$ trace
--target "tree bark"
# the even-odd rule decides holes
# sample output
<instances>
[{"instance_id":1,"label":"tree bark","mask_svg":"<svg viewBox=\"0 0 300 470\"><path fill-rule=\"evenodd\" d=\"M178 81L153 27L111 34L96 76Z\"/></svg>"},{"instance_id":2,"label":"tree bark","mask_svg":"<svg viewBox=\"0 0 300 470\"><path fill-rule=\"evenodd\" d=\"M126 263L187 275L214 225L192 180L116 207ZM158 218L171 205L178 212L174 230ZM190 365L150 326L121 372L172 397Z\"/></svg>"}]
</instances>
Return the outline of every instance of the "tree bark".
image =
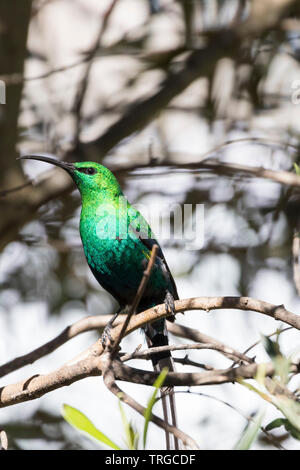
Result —
<instances>
[{"instance_id":1,"label":"tree bark","mask_svg":"<svg viewBox=\"0 0 300 470\"><path fill-rule=\"evenodd\" d=\"M31 11L31 0L0 0L0 74L5 84L5 76L17 73L23 73L24 61L26 54L27 35ZM15 151L18 138L18 120L22 88L22 83L15 84L11 83L6 85L6 103L0 105L0 163L1 167L0 176L0 183L2 187L7 187L25 182L19 163L15 161Z\"/></svg>"}]
</instances>

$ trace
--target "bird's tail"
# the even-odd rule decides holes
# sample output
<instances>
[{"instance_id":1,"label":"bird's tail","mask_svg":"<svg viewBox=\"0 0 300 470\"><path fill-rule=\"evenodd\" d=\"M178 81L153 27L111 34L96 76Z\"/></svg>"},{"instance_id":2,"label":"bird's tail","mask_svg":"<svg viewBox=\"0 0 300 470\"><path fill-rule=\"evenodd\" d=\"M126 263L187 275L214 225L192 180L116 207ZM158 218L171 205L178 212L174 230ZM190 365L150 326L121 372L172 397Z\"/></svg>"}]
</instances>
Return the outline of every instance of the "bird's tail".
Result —
<instances>
[{"instance_id":1,"label":"bird's tail","mask_svg":"<svg viewBox=\"0 0 300 470\"><path fill-rule=\"evenodd\" d=\"M168 337L165 320L161 320L146 326L145 331L148 347L156 347L168 345ZM164 421L176 427L177 427L177 421L175 399L174 392L172 387L162 387L161 390L162 405L163 409ZM154 370L160 372L163 368L167 367L170 372L176 371L175 370L174 362L169 351L158 353L152 356L152 362ZM178 439L167 431L165 431L166 437L166 446L167 450L172 449L178 450L180 448Z\"/></svg>"}]
</instances>

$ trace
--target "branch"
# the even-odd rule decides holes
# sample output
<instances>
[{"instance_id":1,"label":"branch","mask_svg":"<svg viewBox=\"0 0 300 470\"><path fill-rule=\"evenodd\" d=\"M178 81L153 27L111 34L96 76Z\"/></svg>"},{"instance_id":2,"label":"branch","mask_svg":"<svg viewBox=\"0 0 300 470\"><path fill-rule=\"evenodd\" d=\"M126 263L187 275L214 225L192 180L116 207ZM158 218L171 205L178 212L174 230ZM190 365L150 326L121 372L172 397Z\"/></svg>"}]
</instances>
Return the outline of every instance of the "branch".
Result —
<instances>
[{"instance_id":1,"label":"branch","mask_svg":"<svg viewBox=\"0 0 300 470\"><path fill-rule=\"evenodd\" d=\"M248 18L231 29L225 29L208 33L206 38L209 43L202 49L193 51L181 65L178 72L170 72L165 80L161 82L156 92L148 98L140 100L132 105L128 109L102 136L85 146L87 150L91 147L95 147L102 157L116 145L134 132L142 129L163 109L168 105L170 101L182 92L198 78L211 76L218 61L224 57L236 57L244 40L251 40L277 26L285 12L297 1L293 0L263 0L255 0L252 4L252 8Z\"/></svg>"},{"instance_id":2,"label":"branch","mask_svg":"<svg viewBox=\"0 0 300 470\"><path fill-rule=\"evenodd\" d=\"M81 81L78 86L74 102L71 111L75 114L76 118L75 139L75 146L78 146L79 142L79 137L81 124L82 112L82 107L88 86L90 75L91 69L96 55L98 50L101 43L102 38L105 32L111 15L118 1L119 0L112 0L106 12L104 13L102 23L95 41L87 55L86 67L83 73Z\"/></svg>"},{"instance_id":3,"label":"branch","mask_svg":"<svg viewBox=\"0 0 300 470\"><path fill-rule=\"evenodd\" d=\"M55 389L65 386L89 376L101 374L101 356L104 348L99 340L77 358L52 373L42 376L38 375L12 385L0 388L0 407L8 406L37 398ZM290 324L300 330L300 317L288 311L282 306L276 306L269 303L246 297L208 297L180 300L175 301L175 312L199 309L203 310L220 309L227 309L231 308L245 310L253 310ZM233 382L239 377L250 378L256 374L257 364L249 364L227 370L219 370L208 371L201 374L178 374L170 373L166 379L165 385L173 386L180 385L199 385L216 383ZM126 335L148 323L166 317L168 313L164 304L162 304L132 317L127 328ZM123 380L138 381L135 383L142 383L153 384L158 375L153 372L146 372L124 366L114 374ZM121 323L112 330L111 334L113 341L118 338L123 325ZM266 369L268 375L273 375L273 367L271 363ZM293 366L293 371L297 372L297 366Z\"/></svg>"},{"instance_id":4,"label":"branch","mask_svg":"<svg viewBox=\"0 0 300 470\"><path fill-rule=\"evenodd\" d=\"M126 172L151 169L141 175L144 177L155 176L159 176L172 173L186 173L191 172L196 173L202 171L209 171L223 175L233 175L246 176L269 179L278 183L293 187L300 187L300 176L288 171L267 169L262 167L257 167L232 163L222 162L212 158L205 162L202 160L206 160L213 150L199 157L199 161L190 163L186 162L181 164L170 161L165 161L160 165L157 164L152 166L147 163L143 165L135 165L131 167L113 170L115 174ZM160 167L162 171L157 171Z\"/></svg>"},{"instance_id":5,"label":"branch","mask_svg":"<svg viewBox=\"0 0 300 470\"><path fill-rule=\"evenodd\" d=\"M293 313L285 309L284 305L276 305L256 299L248 297L198 297L175 301L175 311L176 313L188 310L203 310L207 311L223 309L235 309L247 311L254 311L271 317L278 321L282 321L292 326L297 329L300 329L300 316ZM163 309L162 305L153 308L155 314L159 316Z\"/></svg>"},{"instance_id":6,"label":"branch","mask_svg":"<svg viewBox=\"0 0 300 470\"><path fill-rule=\"evenodd\" d=\"M209 32L205 33L207 42L203 48L191 52L187 59L180 64L181 69L176 71L170 71L166 78L152 95L135 103L101 136L93 142L87 143L80 143L65 157L75 159L80 155L89 155L89 148L96 149L99 159L122 140L134 132L142 128L167 106L170 101L184 90L194 81L200 77L211 75L219 59L226 57L237 57L246 41L251 44L251 40L277 26L284 16L289 7L296 3L296 0L263 0L265 1L255 0L251 5L250 15L245 21L238 24L231 25L231 29ZM7 207L7 200L3 211L4 215L0 222L0 249L4 247L9 241L17 237L19 230L25 222L32 220L36 211L41 205L71 189L72 185L67 181L58 186L53 178L52 183L47 186L43 185L37 194L36 188L24 188L19 196L11 200L11 205ZM12 185L19 187L27 184L21 174L20 167L16 165L16 178L8 180L5 176L8 186ZM294 184L299 186L298 179Z\"/></svg>"},{"instance_id":7,"label":"branch","mask_svg":"<svg viewBox=\"0 0 300 470\"><path fill-rule=\"evenodd\" d=\"M0 366L0 378L29 364L31 364L37 360L49 354L71 339L80 334L87 331L103 329L111 318L111 315L100 315L96 316L88 316L65 328L60 334L50 341L30 352L24 355L18 357Z\"/></svg>"},{"instance_id":8,"label":"branch","mask_svg":"<svg viewBox=\"0 0 300 470\"><path fill-rule=\"evenodd\" d=\"M104 350L98 342L85 353L85 358L72 361L66 364L55 371L45 375L37 375L26 379L17 383L0 388L0 408L2 408L38 398L51 391L71 384L76 381L81 380L87 377L101 375L103 369L106 365L105 355L101 356L98 354L99 350ZM209 385L234 382L243 378L247 380L256 376L258 364L249 364L230 369L208 371L201 373L169 373L164 382L164 386L186 386ZM119 380L128 381L132 383L148 385L153 385L159 374L155 372L146 371L129 367L113 360L112 366L115 376ZM266 376L272 376L274 372L273 364L265 364ZM299 365L291 365L291 372L295 373L299 373Z\"/></svg>"},{"instance_id":9,"label":"branch","mask_svg":"<svg viewBox=\"0 0 300 470\"><path fill-rule=\"evenodd\" d=\"M158 245L154 244L152 248L150 258L148 262L146 270L144 271L142 279L140 283L134 299L132 304L129 309L128 313L125 320L123 324L119 335L112 348L111 355L115 354L122 339L123 338L131 318L135 314L146 287L149 280L158 251Z\"/></svg>"},{"instance_id":10,"label":"branch","mask_svg":"<svg viewBox=\"0 0 300 470\"><path fill-rule=\"evenodd\" d=\"M223 369L216 369L199 373L181 373L169 372L164 382L164 386L172 387L179 386L189 386L216 385L226 383L234 383L244 379L255 378L259 367L263 364L246 364L248 365L242 365L235 368ZM147 371L127 366L119 362L114 361L113 365L112 365L116 379L137 384L152 385L160 374L156 372ZM272 377L275 371L273 363L265 363L263 365L266 377ZM300 370L300 363L291 365L290 370L291 373L298 374Z\"/></svg>"},{"instance_id":11,"label":"branch","mask_svg":"<svg viewBox=\"0 0 300 470\"><path fill-rule=\"evenodd\" d=\"M250 363L254 361L251 358L230 347L216 339L203 333L198 330L194 329L181 325L177 323L168 323L167 327L169 332L171 332L174 336L186 338L199 343L216 345L216 347L220 348L229 359L236 361L236 357L240 361L245 361L243 362Z\"/></svg>"},{"instance_id":12,"label":"branch","mask_svg":"<svg viewBox=\"0 0 300 470\"><path fill-rule=\"evenodd\" d=\"M173 358L173 361L182 365L187 365L206 370L214 370L214 368L213 367L206 364L197 362L190 359L189 358L187 354L184 358Z\"/></svg>"},{"instance_id":13,"label":"branch","mask_svg":"<svg viewBox=\"0 0 300 470\"><path fill-rule=\"evenodd\" d=\"M119 388L115 382L114 370L113 365L116 361L109 361L108 366L104 371L103 376L104 382L108 389L109 390L120 399L134 409L140 414L144 417L145 416L146 408L141 405L137 402L130 396ZM171 425L152 413L151 416L151 421L168 432L173 434L177 438L182 441L184 445L193 449L198 449L196 442L189 436L180 430L176 426Z\"/></svg>"},{"instance_id":14,"label":"branch","mask_svg":"<svg viewBox=\"0 0 300 470\"><path fill-rule=\"evenodd\" d=\"M300 329L300 317L297 315L285 309L283 305L278 306L259 300L246 297L201 297L175 301L175 313L182 312L186 310L203 310L208 311L216 309L237 309L249 311L254 311L271 317L289 324L295 328ZM95 329L104 328L112 316L110 315L101 315L83 318L71 326L69 326L55 338L31 352L25 355L8 362L0 367L0 377L31 363L53 351L70 339L83 332ZM229 358L235 361L237 357L244 362L251 362L251 358L241 353L221 342L197 330L173 323L168 323L168 330L176 336L188 338L196 342L215 344L224 350ZM167 316L164 303L132 317L126 332L126 336L136 329L140 328L150 321L154 321ZM111 333L112 338L115 342L124 324L115 326ZM97 342L95 355L102 353L102 346Z\"/></svg>"}]
</instances>

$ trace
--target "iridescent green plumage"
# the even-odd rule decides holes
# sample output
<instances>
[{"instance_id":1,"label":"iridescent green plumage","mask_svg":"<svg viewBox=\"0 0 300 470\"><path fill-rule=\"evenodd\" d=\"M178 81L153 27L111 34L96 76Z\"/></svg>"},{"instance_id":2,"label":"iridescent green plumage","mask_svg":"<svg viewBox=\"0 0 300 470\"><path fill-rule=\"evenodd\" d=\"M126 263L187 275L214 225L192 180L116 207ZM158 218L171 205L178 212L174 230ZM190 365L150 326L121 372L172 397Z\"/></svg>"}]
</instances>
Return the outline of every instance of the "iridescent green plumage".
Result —
<instances>
[{"instance_id":1,"label":"iridescent green plumage","mask_svg":"<svg viewBox=\"0 0 300 470\"><path fill-rule=\"evenodd\" d=\"M155 239L150 227L140 213L126 200L116 179L112 173L102 165L93 162L75 163L75 168L79 170L74 172L73 178L81 194L82 200L82 206L80 222L80 233L86 257L90 267L100 284L117 299L121 307L130 304L133 300L149 258L153 244L158 243ZM174 298L178 298L175 284L160 248L153 270L143 297L140 303L139 312L156 304L164 302L168 293ZM96 173L92 175L80 172L85 168L94 168Z\"/></svg>"}]
</instances>

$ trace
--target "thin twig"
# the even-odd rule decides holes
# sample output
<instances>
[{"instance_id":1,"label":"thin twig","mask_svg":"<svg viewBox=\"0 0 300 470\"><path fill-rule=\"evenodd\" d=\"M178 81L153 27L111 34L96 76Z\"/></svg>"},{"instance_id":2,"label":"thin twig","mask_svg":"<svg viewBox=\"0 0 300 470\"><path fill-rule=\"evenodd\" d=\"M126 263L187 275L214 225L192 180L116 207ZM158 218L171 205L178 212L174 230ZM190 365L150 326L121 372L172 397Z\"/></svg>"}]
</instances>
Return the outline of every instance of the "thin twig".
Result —
<instances>
[{"instance_id":1,"label":"thin twig","mask_svg":"<svg viewBox=\"0 0 300 470\"><path fill-rule=\"evenodd\" d=\"M198 330L176 323L168 323L168 331L177 337L186 338L198 343L209 344L213 344L217 347L221 349L226 356L230 359L235 361L237 357L241 361L248 363L253 362L253 359L241 353L233 348L214 338L205 334Z\"/></svg>"},{"instance_id":2,"label":"thin twig","mask_svg":"<svg viewBox=\"0 0 300 470\"><path fill-rule=\"evenodd\" d=\"M295 286L298 294L299 297L300 295L300 268L299 264L300 244L299 232L298 230L294 230L293 239L292 249L293 257L293 274Z\"/></svg>"},{"instance_id":3,"label":"thin twig","mask_svg":"<svg viewBox=\"0 0 300 470\"><path fill-rule=\"evenodd\" d=\"M206 364L201 363L191 360L187 355L183 358L173 358L174 362L184 365L187 365L206 370L214 370L214 368L213 367Z\"/></svg>"},{"instance_id":4,"label":"thin twig","mask_svg":"<svg viewBox=\"0 0 300 470\"><path fill-rule=\"evenodd\" d=\"M190 394L195 395L214 400L220 403L225 405L236 412L250 423L250 422L254 422L254 418L252 416L248 415L247 415L241 410L229 403L217 397L200 392L196 392L192 391L190 389L186 391L181 390L177 390L173 393L180 394ZM270 442L272 444L277 448L281 450L286 450L277 440L275 436L271 434L262 426L260 426L261 431L265 434L267 438ZM157 400L161 399L159 397Z\"/></svg>"},{"instance_id":5,"label":"thin twig","mask_svg":"<svg viewBox=\"0 0 300 470\"><path fill-rule=\"evenodd\" d=\"M169 372L165 379L164 386L170 387L181 386L217 385L221 384L238 382L242 379L250 379L255 377L260 366L264 366L265 376L267 377L271 377L275 374L274 363L264 363L263 365L259 364L252 364L242 365L235 368L220 369L216 369L199 373L195 373L185 372L181 373ZM117 380L128 381L132 383L144 385L152 385L158 377L160 373L130 367L120 362L114 361L112 366L114 370L114 374ZM290 374L298 374L300 369L300 363L290 365ZM289 395L291 397L291 391Z\"/></svg>"},{"instance_id":6,"label":"thin twig","mask_svg":"<svg viewBox=\"0 0 300 470\"><path fill-rule=\"evenodd\" d=\"M127 328L132 316L135 314L146 287L152 271L153 267L157 254L158 249L158 245L154 244L152 248L151 254L146 270L144 271L142 279L139 286L132 304L129 309L127 316L124 322L121 330L119 335L112 348L111 353L113 356L118 350L119 344L123 338Z\"/></svg>"},{"instance_id":7,"label":"thin twig","mask_svg":"<svg viewBox=\"0 0 300 470\"><path fill-rule=\"evenodd\" d=\"M268 335L265 336L269 338L270 338L273 336L280 334L284 332L292 329L292 327L289 327L279 330L278 329L274 332ZM260 339L247 348L244 352L244 354L246 354L252 349L256 346L261 343L261 339ZM231 366L232 367L233 367L238 363L235 360Z\"/></svg>"},{"instance_id":8,"label":"thin twig","mask_svg":"<svg viewBox=\"0 0 300 470\"><path fill-rule=\"evenodd\" d=\"M130 396L119 388L115 382L114 369L111 365L109 360L109 364L103 375L103 379L105 384L110 391L125 403L135 410L143 416L145 416L146 408L141 405L137 402ZM172 434L184 443L184 445L193 449L199 449L199 448L195 441L189 436L174 426L171 425L152 413L151 417L151 421L166 431ZM113 364L117 361L113 361L112 364Z\"/></svg>"},{"instance_id":9,"label":"thin twig","mask_svg":"<svg viewBox=\"0 0 300 470\"><path fill-rule=\"evenodd\" d=\"M153 347L149 349L141 351L135 351L126 355L122 356L122 362L134 359L150 359L154 354L169 351L169 352L183 350L204 350L202 349L210 350L214 350L226 355L230 354L233 355L232 348L225 348L221 345L214 343L198 343L196 344L168 345L165 346ZM244 361L244 357L242 354L238 354L238 361ZM253 363L254 361L253 359L247 358L245 362L248 363Z\"/></svg>"},{"instance_id":10,"label":"thin twig","mask_svg":"<svg viewBox=\"0 0 300 470\"><path fill-rule=\"evenodd\" d=\"M118 1L119 0L112 0L106 12L104 13L101 26L99 32L93 45L87 55L86 66L80 83L77 89L76 95L74 100L72 112L73 112L77 119L76 118L75 140L74 144L76 147L79 143L81 118L82 111L82 107L88 86L90 74L94 59L100 46L101 41L103 36L105 32L111 15Z\"/></svg>"},{"instance_id":11,"label":"thin twig","mask_svg":"<svg viewBox=\"0 0 300 470\"><path fill-rule=\"evenodd\" d=\"M265 145L269 144L273 145L277 145L281 147L290 147L293 151L298 151L298 146L289 143L260 137L244 137L246 138L233 139L227 140L210 149L210 150L200 155L197 162L180 164L178 163L164 161L160 164L152 157L152 162L141 165L127 166L122 168L111 166L110 167L116 174L120 175L144 169L155 168L155 173L149 172L140 176L160 175L180 172L182 171L187 172L189 171L194 172L206 169L222 173L222 164L224 168L224 172L241 173L249 173L253 176L262 177L273 180L282 184L286 184L296 187L300 187L300 178L295 178L296 175L290 172L276 170L268 170L257 167L249 167L236 165L234 166L220 162L216 165L217 160L205 166L204 161L210 158L224 147L235 144L247 142L252 142L256 144ZM10 193L18 191L33 184L34 180L28 180L26 183L6 190L0 191L0 197L3 197ZM161 173L156 172L158 168L162 169ZM266 173L262 174L263 169ZM290 176L292 174L292 180ZM214 167L211 166L213 163Z\"/></svg>"}]
</instances>

